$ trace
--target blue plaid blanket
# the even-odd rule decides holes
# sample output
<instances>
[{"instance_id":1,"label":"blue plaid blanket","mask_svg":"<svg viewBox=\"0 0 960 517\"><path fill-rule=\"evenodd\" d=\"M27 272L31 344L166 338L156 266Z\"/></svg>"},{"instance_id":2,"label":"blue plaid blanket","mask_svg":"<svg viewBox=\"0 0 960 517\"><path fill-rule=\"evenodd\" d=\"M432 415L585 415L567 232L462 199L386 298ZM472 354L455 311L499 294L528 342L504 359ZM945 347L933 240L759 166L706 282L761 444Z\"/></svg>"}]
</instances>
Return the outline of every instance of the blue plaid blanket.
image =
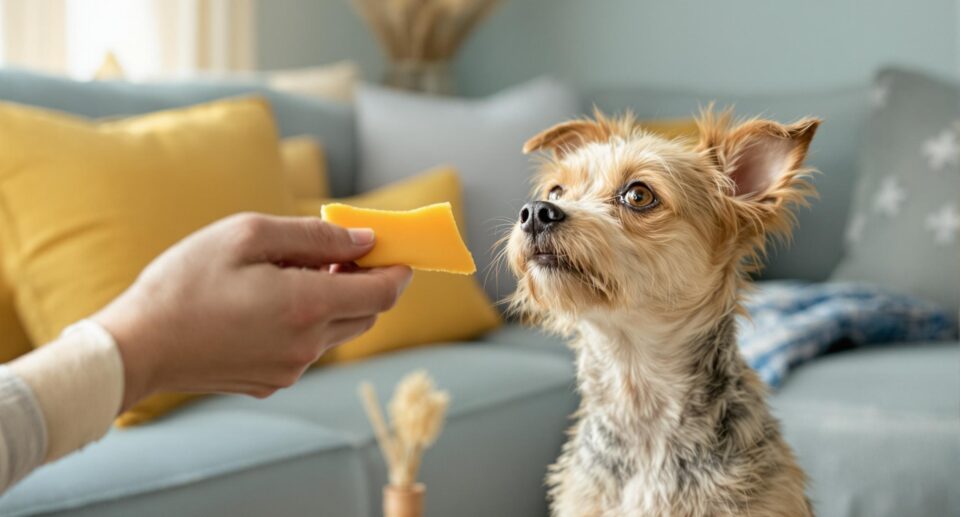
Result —
<instances>
[{"instance_id":1,"label":"blue plaid blanket","mask_svg":"<svg viewBox=\"0 0 960 517\"><path fill-rule=\"evenodd\" d=\"M891 293L870 285L851 283L805 283L793 281L760 282L757 290L746 297L745 306L752 318L741 318L739 322L739 336L741 352L747 361L771 387L779 387L790 369L825 353L839 342L855 346L896 342L951 340L957 338L957 323L954 315L932 303L909 296Z\"/></svg>"}]
</instances>

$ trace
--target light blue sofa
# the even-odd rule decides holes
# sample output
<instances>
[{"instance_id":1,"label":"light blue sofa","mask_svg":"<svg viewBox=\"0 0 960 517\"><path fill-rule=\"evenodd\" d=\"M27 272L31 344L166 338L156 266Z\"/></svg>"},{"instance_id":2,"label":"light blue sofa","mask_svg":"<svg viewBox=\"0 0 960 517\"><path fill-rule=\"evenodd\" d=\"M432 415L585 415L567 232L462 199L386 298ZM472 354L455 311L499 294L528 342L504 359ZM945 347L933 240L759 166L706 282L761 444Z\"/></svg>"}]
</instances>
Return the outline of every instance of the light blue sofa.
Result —
<instances>
[{"instance_id":1,"label":"light blue sofa","mask_svg":"<svg viewBox=\"0 0 960 517\"><path fill-rule=\"evenodd\" d=\"M358 382L373 380L384 399L402 374L425 367L453 397L447 429L426 458L423 475L428 488L428 516L546 516L544 478L546 466L557 456L576 401L572 355L558 340L512 324L477 341L396 353L360 363L310 371L299 384L264 401L234 395L208 398L155 423L130 430L112 431L105 439L60 462L40 469L0 498L0 515L147 516L378 516L385 470L356 396ZM771 401L811 480L810 495L821 516L942 516L960 513L960 347L951 344L895 345L827 356L796 371ZM99 117L138 113L254 91L271 97L283 135L312 134L326 142L335 195L353 192L354 132L351 108L270 92L258 87L204 83L139 86L112 83L84 84L0 69L0 98ZM769 276L819 280L825 278L841 254L840 238L853 179L858 135L867 113L866 88L817 94L720 99L721 104L736 102L739 112L760 113L787 119L813 113L827 118L813 148L811 163L827 173L817 179L823 200L803 215L794 248L773 256ZM602 108L614 110L630 105L642 116L685 116L696 108L699 96L667 91L596 91L588 97Z\"/></svg>"}]
</instances>

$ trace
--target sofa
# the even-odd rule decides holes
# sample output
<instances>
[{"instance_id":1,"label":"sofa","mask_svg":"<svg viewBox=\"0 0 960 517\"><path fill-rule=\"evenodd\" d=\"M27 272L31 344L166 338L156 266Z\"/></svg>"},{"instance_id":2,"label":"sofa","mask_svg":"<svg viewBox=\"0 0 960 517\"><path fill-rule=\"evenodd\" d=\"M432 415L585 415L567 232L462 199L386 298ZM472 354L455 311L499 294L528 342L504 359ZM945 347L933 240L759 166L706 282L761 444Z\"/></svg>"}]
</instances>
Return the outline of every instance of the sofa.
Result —
<instances>
[{"instance_id":1,"label":"sofa","mask_svg":"<svg viewBox=\"0 0 960 517\"><path fill-rule=\"evenodd\" d=\"M206 398L150 424L116 431L57 463L40 468L0 498L0 515L142 516L237 515L302 516L379 516L385 469L356 393L360 381L371 380L383 400L404 373L425 368L452 397L448 423L437 444L426 455L422 476L427 488L427 516L547 516L543 478L547 467L558 454L577 403L572 352L558 338L510 323L474 341L401 351L359 362L312 369L299 383L264 400L228 395ZM958 343L910 343L856 349L824 356L795 370L770 401L810 480L809 495L820 516L939 516L960 514L960 364ZM255 91L271 99L283 136L310 134L325 142L334 195L348 195L356 189L356 133L352 107L270 91L262 85L206 82L141 85L122 83L80 83L13 70L0 70L0 99L48 107L92 117L135 114ZM815 179L822 196L812 209L802 212L793 246L774 251L765 277L824 281L842 255L843 227L853 189L859 143L869 111L869 86L834 91L768 96L718 97L719 104L736 104L739 113L760 113L783 120L814 113L827 120L812 147L810 163L825 173ZM706 97L695 92L624 89L585 92L587 103L612 111L631 106L641 118L688 116Z\"/></svg>"}]
</instances>

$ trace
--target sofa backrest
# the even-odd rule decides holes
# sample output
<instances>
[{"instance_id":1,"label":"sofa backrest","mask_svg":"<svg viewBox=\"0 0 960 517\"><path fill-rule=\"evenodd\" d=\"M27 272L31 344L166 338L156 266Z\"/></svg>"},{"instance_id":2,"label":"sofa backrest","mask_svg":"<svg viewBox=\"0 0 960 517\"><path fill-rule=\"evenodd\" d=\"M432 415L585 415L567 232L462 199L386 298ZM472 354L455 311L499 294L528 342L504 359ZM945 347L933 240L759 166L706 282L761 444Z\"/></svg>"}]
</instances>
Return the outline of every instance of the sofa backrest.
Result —
<instances>
[{"instance_id":1,"label":"sofa backrest","mask_svg":"<svg viewBox=\"0 0 960 517\"><path fill-rule=\"evenodd\" d=\"M12 69L0 69L0 100L14 102L52 109L92 118L126 116L206 102L219 98L255 94L268 98L273 107L281 136L309 135L315 137L323 144L327 157L332 191L335 196L345 196L353 193L355 164L354 123L353 108L348 105L273 91L258 83L200 81L141 84L115 81L101 82L82 82Z\"/></svg>"},{"instance_id":2,"label":"sofa backrest","mask_svg":"<svg viewBox=\"0 0 960 517\"><path fill-rule=\"evenodd\" d=\"M693 92L630 88L597 90L584 95L587 101L606 112L615 113L629 108L642 119L689 117L713 101L718 108L733 107L738 117L759 116L787 122L806 116L818 116L824 121L812 143L807 164L821 172L813 178L821 198L812 201L811 209L800 209L793 242L787 245L772 247L764 277L822 280L828 277L842 255L844 230L856 175L860 142L869 112L872 89L864 86L824 92L772 95L710 95ZM589 111L593 106L587 105L584 111Z\"/></svg>"},{"instance_id":3,"label":"sofa backrest","mask_svg":"<svg viewBox=\"0 0 960 517\"><path fill-rule=\"evenodd\" d=\"M772 248L764 275L768 278L826 279L841 257L844 231L856 173L860 141L869 110L872 89L865 86L823 92L771 95L711 95L688 91L636 88L615 88L586 92L585 114L595 106L611 114L630 108L641 118L689 117L713 101L717 107L733 106L738 116L762 116L787 122L805 116L818 116L824 120L812 145L808 160L809 165L822 172L813 179L821 197L813 201L810 209L801 209L792 244ZM255 82L182 81L165 83L81 82L12 69L0 69L0 99L54 109L94 118L132 115L204 102L219 98L249 94L263 95L270 100L275 111L281 136L310 135L321 140L327 153L332 191L335 196L349 195L355 192L356 149L353 107L348 105L277 92Z\"/></svg>"}]
</instances>

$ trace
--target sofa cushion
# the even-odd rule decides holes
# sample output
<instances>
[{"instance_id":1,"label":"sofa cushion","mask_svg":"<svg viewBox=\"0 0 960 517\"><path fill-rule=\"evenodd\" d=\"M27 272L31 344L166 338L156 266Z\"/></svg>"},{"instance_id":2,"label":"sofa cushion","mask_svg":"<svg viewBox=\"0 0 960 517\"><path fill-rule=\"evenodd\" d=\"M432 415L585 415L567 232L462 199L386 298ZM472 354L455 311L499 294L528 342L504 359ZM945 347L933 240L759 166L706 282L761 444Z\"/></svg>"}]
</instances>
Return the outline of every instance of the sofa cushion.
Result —
<instances>
[{"instance_id":1,"label":"sofa cushion","mask_svg":"<svg viewBox=\"0 0 960 517\"><path fill-rule=\"evenodd\" d=\"M771 400L776 415L781 419L785 435L810 479L808 493L819 516L931 516L956 515L960 509L960 493L955 489L960 471L960 343L941 343L924 345L914 344L863 349L823 357L795 371Z\"/></svg>"},{"instance_id":2,"label":"sofa cushion","mask_svg":"<svg viewBox=\"0 0 960 517\"><path fill-rule=\"evenodd\" d=\"M848 223L846 255L834 274L834 279L872 282L893 289L929 298L956 313L960 308L960 197L960 85L920 74L896 70L886 70L877 77L878 104L869 121L861 154L860 173Z\"/></svg>"},{"instance_id":3,"label":"sofa cushion","mask_svg":"<svg viewBox=\"0 0 960 517\"><path fill-rule=\"evenodd\" d=\"M325 515L378 516L386 471L356 392L360 381L372 381L384 401L398 380L411 370L426 369L452 398L447 425L435 446L426 453L422 476L428 487L427 515L526 516L546 515L544 479L547 465L558 456L570 415L577 402L572 387L572 363L548 354L478 343L401 352L358 363L310 371L298 384L265 400L239 396L208 397L168 418L137 428L111 431L106 438L61 461L40 468L0 498L0 515L17 516L48 512L53 515L142 516Z\"/></svg>"},{"instance_id":4,"label":"sofa cushion","mask_svg":"<svg viewBox=\"0 0 960 517\"><path fill-rule=\"evenodd\" d=\"M955 515L960 509L960 496L954 488L960 472L960 343L923 343L884 345L824 356L793 371L781 389L769 397L773 411L781 420L784 434L810 479L807 492L821 516L865 516L878 517ZM573 353L557 338L526 327L510 324L484 337L486 341L523 350L535 350L563 357L572 364Z\"/></svg>"},{"instance_id":5,"label":"sofa cushion","mask_svg":"<svg viewBox=\"0 0 960 517\"><path fill-rule=\"evenodd\" d=\"M707 92L642 88L627 88L595 90L584 95L585 101L609 112L617 112L630 108L642 119L691 116L714 100L718 108L733 107L737 116L760 116L786 122L809 116L822 117L823 121L810 147L806 164L820 171L813 179L820 198L812 201L811 209L798 209L798 223L792 244L772 246L764 273L764 278L785 278L811 280L823 280L829 276L842 255L843 225L837 223L846 219L857 168L857 151L870 106L870 88L865 86L829 91L771 95L729 95Z\"/></svg>"},{"instance_id":6,"label":"sofa cushion","mask_svg":"<svg viewBox=\"0 0 960 517\"><path fill-rule=\"evenodd\" d=\"M258 94L269 99L282 137L309 135L318 139L326 150L333 196L351 195L354 184L354 123L352 106L273 91L258 83L200 81L160 83L94 82L78 82L67 79L11 69L0 69L0 100L9 101L53 109L93 118L128 116L202 103L225 97Z\"/></svg>"}]
</instances>

